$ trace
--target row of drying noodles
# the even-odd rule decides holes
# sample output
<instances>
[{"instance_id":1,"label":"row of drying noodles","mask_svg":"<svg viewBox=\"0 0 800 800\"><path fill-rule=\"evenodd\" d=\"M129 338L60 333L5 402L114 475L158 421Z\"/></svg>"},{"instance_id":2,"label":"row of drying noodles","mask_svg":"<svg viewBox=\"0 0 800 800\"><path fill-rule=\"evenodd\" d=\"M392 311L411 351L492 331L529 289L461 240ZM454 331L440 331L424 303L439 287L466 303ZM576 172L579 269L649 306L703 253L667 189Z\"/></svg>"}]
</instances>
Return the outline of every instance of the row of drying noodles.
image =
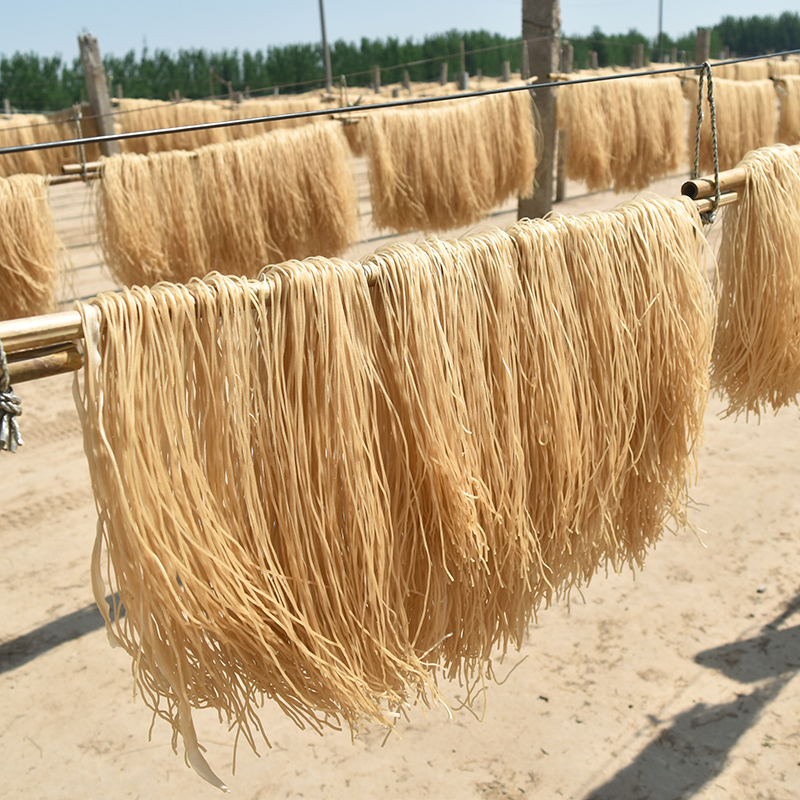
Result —
<instances>
[{"instance_id":1,"label":"row of drying noodles","mask_svg":"<svg viewBox=\"0 0 800 800\"><path fill-rule=\"evenodd\" d=\"M608 212L521 222L456 240L397 243L355 262L317 258L278 264L252 279L222 275L107 293L80 307L88 344L80 408L100 524L93 559L93 589L113 642L129 652L140 697L182 737L189 763L212 784L223 786L205 760L192 721L192 709L210 707L253 747L265 732L258 715L264 699L274 700L299 726L315 729L376 723L391 727L409 706L449 704L440 679L459 679L472 702L476 684L492 678L492 663L510 646L519 647L535 613L604 569L638 568L668 523L682 521L707 399L714 312L696 206L686 198L637 200ZM112 592L113 615L103 599Z\"/></svg>"},{"instance_id":2,"label":"row of drying noodles","mask_svg":"<svg viewBox=\"0 0 800 800\"><path fill-rule=\"evenodd\" d=\"M79 138L79 134L86 137L98 135L98 131L89 106L85 105L80 109L81 117L79 122L75 119L77 110L70 109L47 115L41 114L16 114L0 118L0 147L28 146L33 144ZM77 147L63 148L63 147L0 155L0 178L20 174L34 174L39 175L60 174L64 165L82 161L82 154ZM84 150L86 161L96 160L100 153L98 145L87 145Z\"/></svg>"},{"instance_id":3,"label":"row of drying noodles","mask_svg":"<svg viewBox=\"0 0 800 800\"><path fill-rule=\"evenodd\" d=\"M143 99L120 99L116 109L115 124L120 133L195 125L252 118L267 117L321 110L324 106L317 93L297 97L258 99L247 99L237 103L217 101L194 101L168 102ZM314 121L328 119L324 114L318 117L292 119L195 131L184 131L174 134L127 139L121 143L122 152L147 153L175 150L194 150L202 146L257 136L276 129L297 127Z\"/></svg>"},{"instance_id":4,"label":"row of drying noodles","mask_svg":"<svg viewBox=\"0 0 800 800\"><path fill-rule=\"evenodd\" d=\"M330 122L235 142L209 145L196 150L113 157L105 161L100 189L100 233L106 263L122 285L151 284L161 280L184 281L213 269L224 273L253 276L267 263L313 255L338 256L357 238L357 205L348 148L341 124ZM379 112L360 122L369 155L373 221L377 226L401 231L413 229L442 231L477 222L506 198L532 191L536 161L534 121L530 99L520 92L449 104L442 108Z\"/></svg>"},{"instance_id":5,"label":"row of drying noodles","mask_svg":"<svg viewBox=\"0 0 800 800\"><path fill-rule=\"evenodd\" d=\"M652 181L684 170L694 152L698 79L657 76L574 85L558 91L558 128L566 133L565 162L567 178L586 183L589 190L605 190L613 187L616 191L641 190ZM750 62L714 68L714 87L720 169L729 169L741 160L748 151L777 142L796 143L800 130L797 107L797 89L800 72L800 60ZM700 171L707 173L714 169L709 105L706 96L700 150ZM686 99L691 101L688 128Z\"/></svg>"},{"instance_id":6,"label":"row of drying noodles","mask_svg":"<svg viewBox=\"0 0 800 800\"><path fill-rule=\"evenodd\" d=\"M322 110L332 105L324 100L318 91L299 95L247 99L236 102L218 100L169 102L149 99L124 98L114 101L114 123L116 132L124 133L282 115ZM83 105L79 124L75 119L77 109L69 109L49 114L16 114L0 119L0 148L79 138L99 135L90 105ZM260 123L123 140L119 144L122 152L148 153L172 150L193 150L205 145L252 137L280 128L294 127L328 119L326 114L314 117L284 120L280 119ZM100 157L99 145L89 144L83 154L75 148L59 148L8 155L0 158L0 178L22 173L59 175L64 165L96 160ZM453 84L442 86L438 84L414 84L407 94L415 96L430 96L453 93ZM486 79L480 84L483 89L504 85L495 80ZM390 87L383 87L382 92L388 92Z\"/></svg>"},{"instance_id":7,"label":"row of drying noodles","mask_svg":"<svg viewBox=\"0 0 800 800\"><path fill-rule=\"evenodd\" d=\"M6 178L0 176L0 320L43 314L55 311L56 288L62 268L65 251L58 240L51 210L48 201L45 177L39 175L21 174Z\"/></svg>"}]
</instances>

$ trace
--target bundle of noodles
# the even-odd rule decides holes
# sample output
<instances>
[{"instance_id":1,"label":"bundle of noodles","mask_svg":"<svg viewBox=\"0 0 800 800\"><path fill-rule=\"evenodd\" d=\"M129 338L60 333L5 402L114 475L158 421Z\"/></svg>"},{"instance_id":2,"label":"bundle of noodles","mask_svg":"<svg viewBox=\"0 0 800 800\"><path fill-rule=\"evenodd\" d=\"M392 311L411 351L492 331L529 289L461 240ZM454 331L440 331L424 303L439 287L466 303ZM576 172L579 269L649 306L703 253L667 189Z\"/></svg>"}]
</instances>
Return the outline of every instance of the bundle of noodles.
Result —
<instances>
[{"instance_id":1,"label":"bundle of noodles","mask_svg":"<svg viewBox=\"0 0 800 800\"><path fill-rule=\"evenodd\" d=\"M788 75L800 75L800 62L796 58L776 61L769 61L769 69L770 77L782 77Z\"/></svg>"},{"instance_id":2,"label":"bundle of noodles","mask_svg":"<svg viewBox=\"0 0 800 800\"><path fill-rule=\"evenodd\" d=\"M790 403L796 403L800 385L800 230L796 224L800 214L800 146L777 145L749 153L739 166L746 171L746 183L739 193L739 202L724 211L718 266L720 287L719 330L713 361L712 379L715 390L728 398L728 414L759 413L767 406L777 409Z\"/></svg>"},{"instance_id":3,"label":"bundle of noodles","mask_svg":"<svg viewBox=\"0 0 800 800\"><path fill-rule=\"evenodd\" d=\"M99 230L105 260L114 275L124 285L151 284L161 280L184 281L214 270L230 274L255 275L264 265L289 258L316 254L337 255L355 238L356 217L355 192L346 143L338 125L331 123L275 132L253 139L207 146L193 153L178 151L145 155L128 154L105 160L99 194Z\"/></svg>"},{"instance_id":4,"label":"bundle of noodles","mask_svg":"<svg viewBox=\"0 0 800 800\"><path fill-rule=\"evenodd\" d=\"M234 105L230 113L231 119L242 119L274 116L320 110L324 107L318 96L295 97L264 99L248 99ZM325 115L314 117L300 118L237 126L227 129L228 136L233 139L240 138L248 138L280 128L292 128L328 119Z\"/></svg>"},{"instance_id":5,"label":"bundle of noodles","mask_svg":"<svg viewBox=\"0 0 800 800\"><path fill-rule=\"evenodd\" d=\"M777 140L782 143L792 145L800 143L800 75L786 75L778 82L780 101L780 111Z\"/></svg>"},{"instance_id":6,"label":"bundle of noodles","mask_svg":"<svg viewBox=\"0 0 800 800\"><path fill-rule=\"evenodd\" d=\"M165 102L154 99L119 99L114 123L121 133L125 133L216 122L231 118L226 110L217 103L198 101ZM202 131L183 131L178 133L121 140L120 147L123 152L145 154L173 150L193 150L204 145L225 142L227 137L223 129L216 128Z\"/></svg>"},{"instance_id":7,"label":"bundle of noodles","mask_svg":"<svg viewBox=\"0 0 800 800\"><path fill-rule=\"evenodd\" d=\"M769 80L738 81L715 78L713 82L717 125L719 162L720 170L732 169L750 150L775 142L777 123L777 102L774 84ZM704 118L701 129L700 150L700 171L705 174L714 170L711 123L706 87L704 82L703 100ZM687 81L687 96L692 96L696 109L697 97L697 79ZM694 153L695 143L695 125L689 125L690 152Z\"/></svg>"},{"instance_id":8,"label":"bundle of noodles","mask_svg":"<svg viewBox=\"0 0 800 800\"><path fill-rule=\"evenodd\" d=\"M0 178L0 286L0 320L48 313L54 310L54 298L57 275L57 239L51 213L47 202L45 178L35 175L14 175L9 178Z\"/></svg>"},{"instance_id":9,"label":"bundle of noodles","mask_svg":"<svg viewBox=\"0 0 800 800\"><path fill-rule=\"evenodd\" d=\"M521 329L520 368L526 376L527 413L521 413L526 470L528 515L540 541L544 571L533 594L550 599L569 587L587 582L601 563L641 565L645 550L655 542L670 517L683 522L683 501L694 446L701 436L713 332L713 309L701 267L703 245L696 208L687 200L651 200L632 202L610 212L520 222L508 231L518 245L528 324Z\"/></svg>"},{"instance_id":10,"label":"bundle of noodles","mask_svg":"<svg viewBox=\"0 0 800 800\"><path fill-rule=\"evenodd\" d=\"M570 179L584 181L590 190L603 190L613 186L616 191L645 188L651 180L674 173L685 163L686 153L684 143L685 105L679 81L673 77L659 78L633 78L625 80L573 85L558 91L558 127L567 133L566 162L567 174Z\"/></svg>"},{"instance_id":11,"label":"bundle of noodles","mask_svg":"<svg viewBox=\"0 0 800 800\"><path fill-rule=\"evenodd\" d=\"M477 222L493 208L513 194L529 195L532 190L536 163L535 129L531 104L527 91L454 102L436 109L430 107L372 113L360 122L369 158L373 221L377 227L394 229L399 232L417 229L440 231Z\"/></svg>"},{"instance_id":12,"label":"bundle of noodles","mask_svg":"<svg viewBox=\"0 0 800 800\"><path fill-rule=\"evenodd\" d=\"M771 67L771 62L764 60L759 61L741 62L732 64L716 65L712 63L712 69L714 76L725 80L748 81L759 81L769 79L773 73Z\"/></svg>"},{"instance_id":13,"label":"bundle of noodles","mask_svg":"<svg viewBox=\"0 0 800 800\"><path fill-rule=\"evenodd\" d=\"M190 709L211 706L255 747L260 702L271 697L297 724L319 730L342 721L355 728L368 719L391 726L396 711L417 702L439 702L438 674L470 682L491 674L492 648L518 644L536 607L589 580L599 567L639 563L670 517L682 518L682 498L707 394L712 312L701 271L697 213L690 201L653 200L583 217L528 221L457 241L396 244L354 264L317 258L270 267L256 280L220 276L102 295L81 309L87 342L85 382L80 404L100 523L93 558L93 589L113 639L133 656L135 677L145 702L183 737L189 762L208 780L220 785L200 753ZM127 613L107 615L108 583Z\"/></svg>"}]
</instances>

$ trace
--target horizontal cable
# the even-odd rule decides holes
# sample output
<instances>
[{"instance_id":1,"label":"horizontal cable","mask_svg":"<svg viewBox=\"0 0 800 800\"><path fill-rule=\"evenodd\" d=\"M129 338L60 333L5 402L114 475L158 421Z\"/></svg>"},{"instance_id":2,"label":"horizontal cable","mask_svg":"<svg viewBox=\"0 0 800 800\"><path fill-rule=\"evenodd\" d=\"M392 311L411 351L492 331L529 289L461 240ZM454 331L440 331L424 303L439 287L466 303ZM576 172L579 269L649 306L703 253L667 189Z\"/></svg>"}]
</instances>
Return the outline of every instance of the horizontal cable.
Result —
<instances>
[{"instance_id":1,"label":"horizontal cable","mask_svg":"<svg viewBox=\"0 0 800 800\"><path fill-rule=\"evenodd\" d=\"M550 81L433 97L414 98L374 104L315 110L260 117L204 123L143 131L111 134L89 137L0 148L0 155L84 144L91 144L181 133L300 119L396 108L495 95L513 92L562 87L573 85L686 72L702 69L704 65L691 65L654 70L596 76L559 81ZM800 53L798 49L779 53L733 59L715 62L715 67L738 63L768 59Z\"/></svg>"}]
</instances>

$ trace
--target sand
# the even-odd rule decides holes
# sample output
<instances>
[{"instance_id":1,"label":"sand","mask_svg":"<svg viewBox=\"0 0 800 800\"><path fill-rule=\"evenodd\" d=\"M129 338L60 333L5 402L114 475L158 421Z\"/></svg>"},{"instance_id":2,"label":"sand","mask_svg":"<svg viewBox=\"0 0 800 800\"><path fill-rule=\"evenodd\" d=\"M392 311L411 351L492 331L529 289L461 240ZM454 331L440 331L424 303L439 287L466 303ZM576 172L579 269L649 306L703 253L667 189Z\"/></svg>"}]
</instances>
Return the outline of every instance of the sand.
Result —
<instances>
[{"instance_id":1,"label":"sand","mask_svg":"<svg viewBox=\"0 0 800 800\"><path fill-rule=\"evenodd\" d=\"M208 759L239 798L543 798L672 800L676 798L789 800L800 794L800 612L797 543L800 533L800 415L795 407L756 422L721 418L723 404L714 398L709 407L690 519L700 530L667 533L640 574L598 575L581 597L542 612L524 647L496 667L505 684L487 686L481 720L462 709L451 721L443 710L415 711L384 744L385 733L377 728L351 742L347 732L318 735L298 729L273 706L262 715L274 748L255 757L245 745L239 749L236 775L231 777L232 739L213 714L198 714L200 739L208 745ZM23 405L23 446L16 455L0 454L0 798L213 798L221 794L200 780L170 748L170 728L157 720L149 742L150 713L133 696L129 657L110 648L90 596L89 563L96 517L69 375L17 386ZM78 268L64 297L83 296L114 285L100 264L86 187L71 184L50 190L58 224ZM606 194L575 198L558 206L564 213L613 205L622 198ZM351 256L372 250L380 244L365 217L362 233L373 240L353 247ZM678 194L680 177L655 185L662 194ZM507 208L488 223L506 225L515 215ZM456 705L464 693L456 684L444 690Z\"/></svg>"}]
</instances>

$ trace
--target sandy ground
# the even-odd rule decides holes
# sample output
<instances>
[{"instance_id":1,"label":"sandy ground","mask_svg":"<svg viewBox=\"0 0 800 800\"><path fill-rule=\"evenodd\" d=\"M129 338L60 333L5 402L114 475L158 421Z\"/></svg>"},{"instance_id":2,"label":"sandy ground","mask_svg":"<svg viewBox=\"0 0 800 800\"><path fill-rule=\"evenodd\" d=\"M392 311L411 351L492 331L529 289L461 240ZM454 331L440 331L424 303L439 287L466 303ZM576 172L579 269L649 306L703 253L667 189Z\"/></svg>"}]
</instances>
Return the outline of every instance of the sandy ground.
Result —
<instances>
[{"instance_id":1,"label":"sandy ground","mask_svg":"<svg viewBox=\"0 0 800 800\"><path fill-rule=\"evenodd\" d=\"M273 747L257 758L243 745L232 777L232 738L214 715L198 714L200 739L208 745L210 763L240 798L573 798L577 800L674 800L678 798L786 800L800 796L800 583L797 548L800 526L800 423L796 407L757 422L721 418L722 403L712 399L706 418L706 443L701 452L691 515L700 535L684 530L666 534L639 575L600 575L570 602L542 612L521 652L510 653L496 671L505 684L487 686L482 721L462 709L451 721L443 709L413 712L384 745L384 731L374 730L353 741L346 731L323 736L299 730L275 708L267 706L262 717ZM170 728L158 720L148 741L151 718L142 702L133 700L129 658L109 646L89 590L89 563L96 517L69 375L17 386L23 402L25 446L14 456L0 455L0 798L212 798L220 793L201 781L170 748ZM81 184L52 188L51 202L76 269L65 297L82 296L113 286L96 247L88 192ZM613 205L619 197L596 195L571 199L559 209L570 212ZM363 242L352 255L380 246L365 217ZM666 195L678 194L679 178L653 187ZM454 705L465 694L454 684L444 690ZM506 224L514 213L498 213L489 223Z\"/></svg>"}]
</instances>

